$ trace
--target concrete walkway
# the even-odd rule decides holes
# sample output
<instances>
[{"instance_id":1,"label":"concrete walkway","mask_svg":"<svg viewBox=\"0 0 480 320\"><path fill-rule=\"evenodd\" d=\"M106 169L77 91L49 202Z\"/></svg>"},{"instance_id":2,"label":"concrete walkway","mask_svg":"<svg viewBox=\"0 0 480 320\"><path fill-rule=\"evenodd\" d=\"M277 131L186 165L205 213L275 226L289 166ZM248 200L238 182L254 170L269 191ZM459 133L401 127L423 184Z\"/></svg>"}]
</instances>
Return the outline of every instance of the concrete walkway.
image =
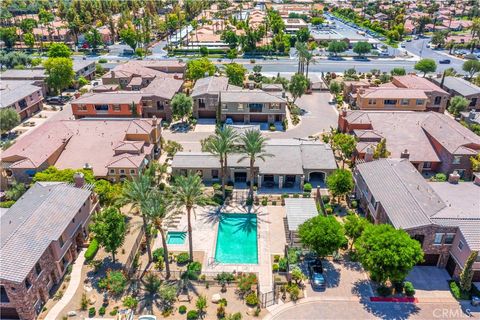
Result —
<instances>
[{"instance_id":1,"label":"concrete walkway","mask_svg":"<svg viewBox=\"0 0 480 320\"><path fill-rule=\"evenodd\" d=\"M84 264L85 260L85 255L86 248L84 248L79 254L78 258L73 265L73 267L69 284L62 297L50 310L46 316L44 320L53 320L61 318L60 312L66 307L74 296L76 292L78 287L81 283L82 268Z\"/></svg>"}]
</instances>

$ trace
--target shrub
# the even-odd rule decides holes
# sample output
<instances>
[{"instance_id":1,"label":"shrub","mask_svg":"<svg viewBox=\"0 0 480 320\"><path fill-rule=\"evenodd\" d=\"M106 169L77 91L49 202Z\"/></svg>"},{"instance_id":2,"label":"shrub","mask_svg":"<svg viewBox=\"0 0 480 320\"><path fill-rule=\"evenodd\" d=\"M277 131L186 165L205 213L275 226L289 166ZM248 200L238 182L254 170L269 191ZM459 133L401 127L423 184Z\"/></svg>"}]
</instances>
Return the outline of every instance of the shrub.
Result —
<instances>
[{"instance_id":1,"label":"shrub","mask_svg":"<svg viewBox=\"0 0 480 320\"><path fill-rule=\"evenodd\" d=\"M178 310L179 310L180 315L181 314L185 314L187 311L187 307L185 305L181 305Z\"/></svg>"},{"instance_id":2,"label":"shrub","mask_svg":"<svg viewBox=\"0 0 480 320\"><path fill-rule=\"evenodd\" d=\"M351 203L351 207L353 208L357 208L358 204L356 200L352 200Z\"/></svg>"},{"instance_id":3,"label":"shrub","mask_svg":"<svg viewBox=\"0 0 480 320\"><path fill-rule=\"evenodd\" d=\"M333 208L331 207L326 207L325 210L327 214L328 215L334 214L333 213Z\"/></svg>"},{"instance_id":4,"label":"shrub","mask_svg":"<svg viewBox=\"0 0 480 320\"><path fill-rule=\"evenodd\" d=\"M311 197L311 193L307 192L304 192L303 194L303 198L310 198Z\"/></svg>"},{"instance_id":5,"label":"shrub","mask_svg":"<svg viewBox=\"0 0 480 320\"><path fill-rule=\"evenodd\" d=\"M87 310L88 304L88 300L86 294L87 293L82 293L81 300L81 310Z\"/></svg>"},{"instance_id":6,"label":"shrub","mask_svg":"<svg viewBox=\"0 0 480 320\"><path fill-rule=\"evenodd\" d=\"M227 283L231 282L235 280L235 276L231 273L227 272L223 272L219 274L214 278L220 283L223 284L223 283Z\"/></svg>"},{"instance_id":7,"label":"shrub","mask_svg":"<svg viewBox=\"0 0 480 320\"><path fill-rule=\"evenodd\" d=\"M195 310L190 310L189 312L188 310L187 316L187 320L194 320L198 319L198 312Z\"/></svg>"},{"instance_id":8,"label":"shrub","mask_svg":"<svg viewBox=\"0 0 480 320\"><path fill-rule=\"evenodd\" d=\"M221 185L217 183L214 183L212 186L214 190L221 190Z\"/></svg>"},{"instance_id":9,"label":"shrub","mask_svg":"<svg viewBox=\"0 0 480 320\"><path fill-rule=\"evenodd\" d=\"M99 244L97 240L95 239L93 239L90 243L84 255L86 260L89 261L93 260L99 248Z\"/></svg>"},{"instance_id":10,"label":"shrub","mask_svg":"<svg viewBox=\"0 0 480 320\"><path fill-rule=\"evenodd\" d=\"M310 183L306 183L304 186L304 192L311 192L312 190L312 185Z\"/></svg>"},{"instance_id":11,"label":"shrub","mask_svg":"<svg viewBox=\"0 0 480 320\"><path fill-rule=\"evenodd\" d=\"M257 279L256 275L252 273L253 274L245 274L238 278L238 287L241 295L245 294L251 291L253 286L257 283Z\"/></svg>"},{"instance_id":12,"label":"shrub","mask_svg":"<svg viewBox=\"0 0 480 320\"><path fill-rule=\"evenodd\" d=\"M118 307L116 307L108 314L111 316L116 316L118 312Z\"/></svg>"},{"instance_id":13,"label":"shrub","mask_svg":"<svg viewBox=\"0 0 480 320\"><path fill-rule=\"evenodd\" d=\"M457 282L452 280L450 283L449 282L451 292L455 299L460 300L469 300L470 298L470 294L467 292L462 291L460 287Z\"/></svg>"},{"instance_id":14,"label":"shrub","mask_svg":"<svg viewBox=\"0 0 480 320\"><path fill-rule=\"evenodd\" d=\"M202 264L199 262L196 261L189 263L187 267L186 275L189 279L193 280L197 280L199 276L200 272L201 274Z\"/></svg>"},{"instance_id":15,"label":"shrub","mask_svg":"<svg viewBox=\"0 0 480 320\"><path fill-rule=\"evenodd\" d=\"M291 300L294 301L298 300L300 294L300 290L297 284L293 283L289 285L288 284L287 291L289 292Z\"/></svg>"},{"instance_id":16,"label":"shrub","mask_svg":"<svg viewBox=\"0 0 480 320\"><path fill-rule=\"evenodd\" d=\"M106 308L103 306L99 308L99 315L101 316L105 315L106 311Z\"/></svg>"},{"instance_id":17,"label":"shrub","mask_svg":"<svg viewBox=\"0 0 480 320\"><path fill-rule=\"evenodd\" d=\"M279 259L280 259L280 255L274 255L274 262L277 263L278 263Z\"/></svg>"},{"instance_id":18,"label":"shrub","mask_svg":"<svg viewBox=\"0 0 480 320\"><path fill-rule=\"evenodd\" d=\"M228 303L226 299L227 298L223 298L219 300L219 304L220 304L226 307L228 304Z\"/></svg>"},{"instance_id":19,"label":"shrub","mask_svg":"<svg viewBox=\"0 0 480 320\"><path fill-rule=\"evenodd\" d=\"M123 306L130 309L134 309L136 308L138 304L138 300L132 296L126 296L123 300Z\"/></svg>"},{"instance_id":20,"label":"shrub","mask_svg":"<svg viewBox=\"0 0 480 320\"><path fill-rule=\"evenodd\" d=\"M263 198L261 202L262 206L267 206L268 202L266 198Z\"/></svg>"},{"instance_id":21,"label":"shrub","mask_svg":"<svg viewBox=\"0 0 480 320\"><path fill-rule=\"evenodd\" d=\"M282 198L289 198L289 194L287 193L283 193L282 196Z\"/></svg>"},{"instance_id":22,"label":"shrub","mask_svg":"<svg viewBox=\"0 0 480 320\"><path fill-rule=\"evenodd\" d=\"M272 266L272 271L274 272L278 272L279 270L279 265L276 263L275 262Z\"/></svg>"},{"instance_id":23,"label":"shrub","mask_svg":"<svg viewBox=\"0 0 480 320\"><path fill-rule=\"evenodd\" d=\"M252 292L248 294L245 299L247 305L252 306L257 306L258 304L258 297L256 293L254 292Z\"/></svg>"},{"instance_id":24,"label":"shrub","mask_svg":"<svg viewBox=\"0 0 480 320\"><path fill-rule=\"evenodd\" d=\"M98 61L98 63L107 63L108 62L107 59L103 58L100 58Z\"/></svg>"},{"instance_id":25,"label":"shrub","mask_svg":"<svg viewBox=\"0 0 480 320\"><path fill-rule=\"evenodd\" d=\"M269 127L269 131L276 131L276 129L275 124L270 124Z\"/></svg>"},{"instance_id":26,"label":"shrub","mask_svg":"<svg viewBox=\"0 0 480 320\"><path fill-rule=\"evenodd\" d=\"M391 289L391 288L384 285L380 285L377 289L377 292L380 296L385 297L391 295L392 290Z\"/></svg>"},{"instance_id":27,"label":"shrub","mask_svg":"<svg viewBox=\"0 0 480 320\"><path fill-rule=\"evenodd\" d=\"M159 248L155 250L154 250L152 254L153 263L154 262L163 261L164 259L163 254L164 256L164 250L163 248Z\"/></svg>"},{"instance_id":28,"label":"shrub","mask_svg":"<svg viewBox=\"0 0 480 320\"><path fill-rule=\"evenodd\" d=\"M437 173L435 176L435 180L439 182L443 182L447 181L447 176L445 174L441 173Z\"/></svg>"},{"instance_id":29,"label":"shrub","mask_svg":"<svg viewBox=\"0 0 480 320\"><path fill-rule=\"evenodd\" d=\"M127 280L124 274L120 271L109 271L106 277L101 279L98 284L99 288L108 290L111 294L118 295L124 292L125 288L127 284Z\"/></svg>"},{"instance_id":30,"label":"shrub","mask_svg":"<svg viewBox=\"0 0 480 320\"><path fill-rule=\"evenodd\" d=\"M88 314L91 319L92 318L96 315L96 311L95 307L91 307L90 309L89 307Z\"/></svg>"},{"instance_id":31,"label":"shrub","mask_svg":"<svg viewBox=\"0 0 480 320\"><path fill-rule=\"evenodd\" d=\"M301 196L297 193L295 193L294 195L293 193L293 198L298 198Z\"/></svg>"},{"instance_id":32,"label":"shrub","mask_svg":"<svg viewBox=\"0 0 480 320\"><path fill-rule=\"evenodd\" d=\"M220 319L224 319L226 314L225 307L223 304L220 304L217 309L217 318Z\"/></svg>"},{"instance_id":33,"label":"shrub","mask_svg":"<svg viewBox=\"0 0 480 320\"><path fill-rule=\"evenodd\" d=\"M329 204L330 200L330 197L326 195L322 196L322 202L325 204Z\"/></svg>"},{"instance_id":34,"label":"shrub","mask_svg":"<svg viewBox=\"0 0 480 320\"><path fill-rule=\"evenodd\" d=\"M78 79L78 83L79 87L82 87L88 84L89 82L85 77L81 76Z\"/></svg>"},{"instance_id":35,"label":"shrub","mask_svg":"<svg viewBox=\"0 0 480 320\"><path fill-rule=\"evenodd\" d=\"M279 271L280 271L284 272L287 271L287 259L285 258L280 258L279 261Z\"/></svg>"},{"instance_id":36,"label":"shrub","mask_svg":"<svg viewBox=\"0 0 480 320\"><path fill-rule=\"evenodd\" d=\"M177 264L182 265L187 263L188 261L189 263L190 258L189 254L187 252L183 252L179 254L178 254L176 258L177 262Z\"/></svg>"},{"instance_id":37,"label":"shrub","mask_svg":"<svg viewBox=\"0 0 480 320\"><path fill-rule=\"evenodd\" d=\"M296 264L298 261L298 251L293 248L289 248L288 251L287 256L289 264Z\"/></svg>"},{"instance_id":38,"label":"shrub","mask_svg":"<svg viewBox=\"0 0 480 320\"><path fill-rule=\"evenodd\" d=\"M277 202L275 200L271 202L272 206L276 206L277 204Z\"/></svg>"},{"instance_id":39,"label":"shrub","mask_svg":"<svg viewBox=\"0 0 480 320\"><path fill-rule=\"evenodd\" d=\"M415 290L413 284L410 282L405 282L404 284L404 288L405 294L409 297L413 297L415 294Z\"/></svg>"},{"instance_id":40,"label":"shrub","mask_svg":"<svg viewBox=\"0 0 480 320\"><path fill-rule=\"evenodd\" d=\"M13 200L10 200L6 201L0 202L0 208L9 208L16 202Z\"/></svg>"}]
</instances>

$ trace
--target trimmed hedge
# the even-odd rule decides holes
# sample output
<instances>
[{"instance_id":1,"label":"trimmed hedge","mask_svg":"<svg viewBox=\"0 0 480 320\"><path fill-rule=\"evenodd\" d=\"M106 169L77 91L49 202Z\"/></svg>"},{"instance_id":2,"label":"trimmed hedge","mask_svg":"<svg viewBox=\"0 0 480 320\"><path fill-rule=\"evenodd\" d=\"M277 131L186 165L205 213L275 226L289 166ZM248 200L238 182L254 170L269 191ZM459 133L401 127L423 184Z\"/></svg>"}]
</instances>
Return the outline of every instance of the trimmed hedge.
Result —
<instances>
[{"instance_id":1,"label":"trimmed hedge","mask_svg":"<svg viewBox=\"0 0 480 320\"><path fill-rule=\"evenodd\" d=\"M16 202L13 200L10 200L6 201L0 202L0 208L9 208Z\"/></svg>"},{"instance_id":2,"label":"trimmed hedge","mask_svg":"<svg viewBox=\"0 0 480 320\"><path fill-rule=\"evenodd\" d=\"M97 240L95 239L93 239L90 243L85 253L85 257L87 261L91 261L95 256L99 248L99 244Z\"/></svg>"}]
</instances>

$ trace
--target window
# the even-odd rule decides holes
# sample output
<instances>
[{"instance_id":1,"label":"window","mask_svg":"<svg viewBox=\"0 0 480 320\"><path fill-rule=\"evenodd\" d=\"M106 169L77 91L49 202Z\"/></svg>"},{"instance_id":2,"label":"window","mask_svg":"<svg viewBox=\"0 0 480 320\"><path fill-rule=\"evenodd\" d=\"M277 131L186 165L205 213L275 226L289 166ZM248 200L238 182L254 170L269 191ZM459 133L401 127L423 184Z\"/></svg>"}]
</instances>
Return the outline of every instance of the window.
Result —
<instances>
[{"instance_id":1,"label":"window","mask_svg":"<svg viewBox=\"0 0 480 320\"><path fill-rule=\"evenodd\" d=\"M269 109L272 110L280 110L280 104L278 103L271 103Z\"/></svg>"},{"instance_id":2,"label":"window","mask_svg":"<svg viewBox=\"0 0 480 320\"><path fill-rule=\"evenodd\" d=\"M249 111L252 112L262 112L263 106L263 104L259 103L253 103L249 104Z\"/></svg>"},{"instance_id":3,"label":"window","mask_svg":"<svg viewBox=\"0 0 480 320\"><path fill-rule=\"evenodd\" d=\"M369 99L368 104L371 105L375 105L376 103L376 99Z\"/></svg>"},{"instance_id":4,"label":"window","mask_svg":"<svg viewBox=\"0 0 480 320\"><path fill-rule=\"evenodd\" d=\"M39 276L42 271L42 269L39 263L37 262L35 265L35 271L38 277L38 274Z\"/></svg>"},{"instance_id":5,"label":"window","mask_svg":"<svg viewBox=\"0 0 480 320\"><path fill-rule=\"evenodd\" d=\"M77 110L80 111L87 111L87 106L83 104L81 104L77 106Z\"/></svg>"},{"instance_id":6,"label":"window","mask_svg":"<svg viewBox=\"0 0 480 320\"><path fill-rule=\"evenodd\" d=\"M205 107L205 100L203 98L199 98L201 99L198 99L198 105L199 109L204 109Z\"/></svg>"},{"instance_id":7,"label":"window","mask_svg":"<svg viewBox=\"0 0 480 320\"><path fill-rule=\"evenodd\" d=\"M121 174L125 174L125 170L124 169L120 169L119 172Z\"/></svg>"},{"instance_id":8,"label":"window","mask_svg":"<svg viewBox=\"0 0 480 320\"><path fill-rule=\"evenodd\" d=\"M464 243L461 241L459 241L458 248L460 251L463 249Z\"/></svg>"},{"instance_id":9,"label":"window","mask_svg":"<svg viewBox=\"0 0 480 320\"><path fill-rule=\"evenodd\" d=\"M109 172L111 174L115 174L115 169L110 169Z\"/></svg>"},{"instance_id":10,"label":"window","mask_svg":"<svg viewBox=\"0 0 480 320\"><path fill-rule=\"evenodd\" d=\"M157 110L162 111L164 110L164 107L162 103L160 102L162 101L157 101Z\"/></svg>"},{"instance_id":11,"label":"window","mask_svg":"<svg viewBox=\"0 0 480 320\"><path fill-rule=\"evenodd\" d=\"M452 244L454 240L455 234L456 233L447 233L445 236L445 238L444 243L447 244Z\"/></svg>"},{"instance_id":12,"label":"window","mask_svg":"<svg viewBox=\"0 0 480 320\"><path fill-rule=\"evenodd\" d=\"M30 279L25 279L25 286L28 291L30 289L32 285L30 281L28 280Z\"/></svg>"},{"instance_id":13,"label":"window","mask_svg":"<svg viewBox=\"0 0 480 320\"><path fill-rule=\"evenodd\" d=\"M423 169L431 169L432 163L430 162L424 162L423 165Z\"/></svg>"},{"instance_id":14,"label":"window","mask_svg":"<svg viewBox=\"0 0 480 320\"><path fill-rule=\"evenodd\" d=\"M443 235L443 233L436 233L435 236L434 240L434 244L438 244L437 245L442 243Z\"/></svg>"},{"instance_id":15,"label":"window","mask_svg":"<svg viewBox=\"0 0 480 320\"><path fill-rule=\"evenodd\" d=\"M20 109L24 109L28 106L26 101L27 100L23 99L19 101L18 104L20 108Z\"/></svg>"},{"instance_id":16,"label":"window","mask_svg":"<svg viewBox=\"0 0 480 320\"><path fill-rule=\"evenodd\" d=\"M401 99L401 105L405 105L404 106L409 104L409 100L407 99Z\"/></svg>"},{"instance_id":17,"label":"window","mask_svg":"<svg viewBox=\"0 0 480 320\"><path fill-rule=\"evenodd\" d=\"M224 102L222 105L222 109L224 110L228 110L228 108L226 104Z\"/></svg>"},{"instance_id":18,"label":"window","mask_svg":"<svg viewBox=\"0 0 480 320\"><path fill-rule=\"evenodd\" d=\"M472 107L476 106L477 102L477 98L472 98L470 102L469 106Z\"/></svg>"},{"instance_id":19,"label":"window","mask_svg":"<svg viewBox=\"0 0 480 320\"><path fill-rule=\"evenodd\" d=\"M442 97L440 96L436 96L434 100L434 104L437 105L441 103Z\"/></svg>"},{"instance_id":20,"label":"window","mask_svg":"<svg viewBox=\"0 0 480 320\"><path fill-rule=\"evenodd\" d=\"M135 174L135 169L130 169L130 174Z\"/></svg>"},{"instance_id":21,"label":"window","mask_svg":"<svg viewBox=\"0 0 480 320\"><path fill-rule=\"evenodd\" d=\"M239 103L238 106L238 110L243 111L244 109L244 105L241 103Z\"/></svg>"},{"instance_id":22,"label":"window","mask_svg":"<svg viewBox=\"0 0 480 320\"><path fill-rule=\"evenodd\" d=\"M461 156L454 156L452 163L453 164L460 164L461 160Z\"/></svg>"},{"instance_id":23,"label":"window","mask_svg":"<svg viewBox=\"0 0 480 320\"><path fill-rule=\"evenodd\" d=\"M117 112L121 111L121 109L120 105L117 104L112 106L113 111Z\"/></svg>"},{"instance_id":24,"label":"window","mask_svg":"<svg viewBox=\"0 0 480 320\"><path fill-rule=\"evenodd\" d=\"M391 99L386 99L388 100L384 100L384 104L387 105L395 105L397 104L397 100Z\"/></svg>"},{"instance_id":25,"label":"window","mask_svg":"<svg viewBox=\"0 0 480 320\"><path fill-rule=\"evenodd\" d=\"M371 204L374 208L376 205L376 201L373 195L372 194L370 201Z\"/></svg>"},{"instance_id":26,"label":"window","mask_svg":"<svg viewBox=\"0 0 480 320\"><path fill-rule=\"evenodd\" d=\"M424 101L423 99L416 99L416 104L417 106L422 105L423 105Z\"/></svg>"},{"instance_id":27,"label":"window","mask_svg":"<svg viewBox=\"0 0 480 320\"><path fill-rule=\"evenodd\" d=\"M219 171L215 169L214 168L211 172L212 176L212 179L218 179L219 173Z\"/></svg>"},{"instance_id":28,"label":"window","mask_svg":"<svg viewBox=\"0 0 480 320\"><path fill-rule=\"evenodd\" d=\"M95 109L98 113L98 111L103 112L107 112L109 109L108 105L104 104L102 105L95 105Z\"/></svg>"},{"instance_id":29,"label":"window","mask_svg":"<svg viewBox=\"0 0 480 320\"><path fill-rule=\"evenodd\" d=\"M8 297L8 295L6 291L4 286L2 285L0 285L0 298L1 296L0 301L2 303L9 303L10 301Z\"/></svg>"},{"instance_id":30,"label":"window","mask_svg":"<svg viewBox=\"0 0 480 320\"><path fill-rule=\"evenodd\" d=\"M64 245L63 235L62 237L61 235L59 239L58 239L60 247L62 248Z\"/></svg>"}]
</instances>

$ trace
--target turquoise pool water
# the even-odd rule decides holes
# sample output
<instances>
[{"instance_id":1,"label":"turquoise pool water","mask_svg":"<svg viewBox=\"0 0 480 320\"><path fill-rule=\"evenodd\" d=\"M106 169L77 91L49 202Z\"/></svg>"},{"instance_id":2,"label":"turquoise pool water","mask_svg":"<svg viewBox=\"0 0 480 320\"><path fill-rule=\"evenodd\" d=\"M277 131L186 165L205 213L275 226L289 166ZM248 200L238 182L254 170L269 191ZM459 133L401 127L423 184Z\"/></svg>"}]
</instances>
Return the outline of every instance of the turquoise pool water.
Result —
<instances>
[{"instance_id":1,"label":"turquoise pool water","mask_svg":"<svg viewBox=\"0 0 480 320\"><path fill-rule=\"evenodd\" d=\"M220 263L235 264L258 264L257 227L257 218L255 214L222 214L220 218L217 237L215 256L215 260Z\"/></svg>"},{"instance_id":2,"label":"turquoise pool water","mask_svg":"<svg viewBox=\"0 0 480 320\"><path fill-rule=\"evenodd\" d=\"M184 244L185 242L186 236L186 232L168 232L167 235L167 244Z\"/></svg>"}]
</instances>

